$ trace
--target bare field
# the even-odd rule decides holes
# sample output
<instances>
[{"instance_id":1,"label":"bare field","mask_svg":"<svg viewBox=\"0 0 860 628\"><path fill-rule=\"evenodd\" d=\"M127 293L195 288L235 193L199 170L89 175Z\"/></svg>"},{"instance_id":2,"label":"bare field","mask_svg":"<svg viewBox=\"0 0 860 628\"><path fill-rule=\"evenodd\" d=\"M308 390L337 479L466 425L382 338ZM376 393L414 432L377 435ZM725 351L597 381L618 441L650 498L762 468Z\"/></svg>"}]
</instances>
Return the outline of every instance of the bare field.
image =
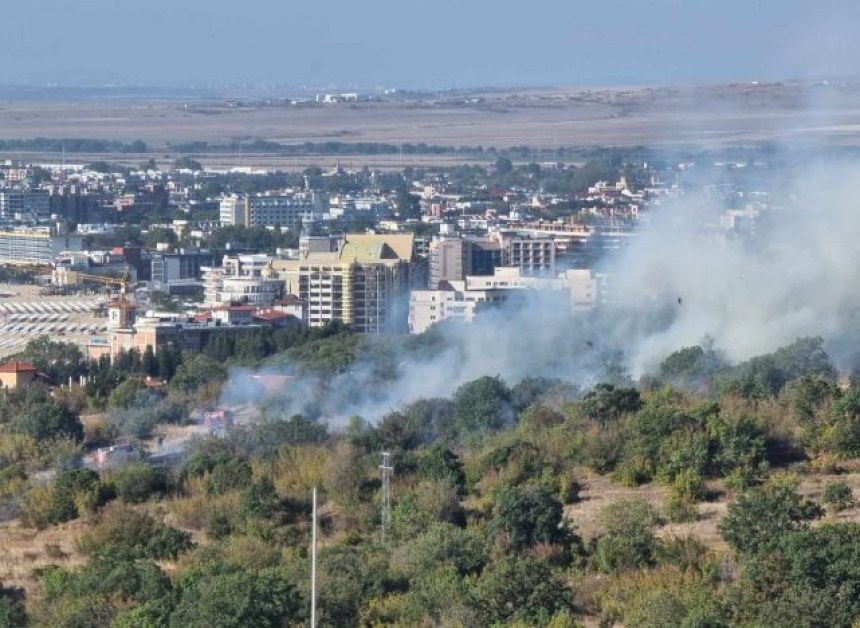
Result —
<instances>
[{"instance_id":1,"label":"bare field","mask_svg":"<svg viewBox=\"0 0 860 628\"><path fill-rule=\"evenodd\" d=\"M788 139L860 146L860 85L786 84L743 84L673 88L631 87L627 88L516 90L447 94L438 98L325 105L290 105L283 101L250 101L240 104L230 101L156 101L0 102L0 139L63 138L88 138L123 141L144 140L158 157L169 152L167 144L195 141L219 142L265 140L289 144L317 142L425 143L429 145L507 147L522 145L542 148L608 146L715 146ZM240 155L210 155L214 164L299 167L309 162L276 155ZM395 167L402 162L398 155L345 158L358 165L378 164L382 167ZM405 162L429 164L464 161L463 156L405 156ZM124 155L126 161L143 157Z\"/></svg>"}]
</instances>

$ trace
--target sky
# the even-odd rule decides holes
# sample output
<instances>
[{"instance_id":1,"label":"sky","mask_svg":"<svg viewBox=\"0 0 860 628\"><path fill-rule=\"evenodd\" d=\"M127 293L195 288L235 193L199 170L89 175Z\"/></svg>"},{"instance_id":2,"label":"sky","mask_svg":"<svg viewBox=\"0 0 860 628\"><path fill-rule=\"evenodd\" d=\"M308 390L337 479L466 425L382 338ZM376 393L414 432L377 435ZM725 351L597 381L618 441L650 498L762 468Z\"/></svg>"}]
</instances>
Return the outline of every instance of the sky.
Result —
<instances>
[{"instance_id":1,"label":"sky","mask_svg":"<svg viewBox=\"0 0 860 628\"><path fill-rule=\"evenodd\" d=\"M860 28L860 3L852 0L314 0L20 0L2 8L3 35L0 39L0 84L86 86L111 84L161 86L287 85L291 86L432 89L485 86L663 84L844 76L859 74L860 38L851 36Z\"/></svg>"}]
</instances>

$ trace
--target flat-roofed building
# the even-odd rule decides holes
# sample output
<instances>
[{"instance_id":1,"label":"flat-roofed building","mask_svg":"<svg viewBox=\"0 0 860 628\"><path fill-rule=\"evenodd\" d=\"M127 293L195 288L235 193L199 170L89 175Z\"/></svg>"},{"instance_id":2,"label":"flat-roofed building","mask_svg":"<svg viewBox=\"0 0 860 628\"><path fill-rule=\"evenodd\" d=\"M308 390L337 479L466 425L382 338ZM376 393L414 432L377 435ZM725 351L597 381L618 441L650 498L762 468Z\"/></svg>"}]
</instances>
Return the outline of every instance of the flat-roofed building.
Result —
<instances>
[{"instance_id":1,"label":"flat-roofed building","mask_svg":"<svg viewBox=\"0 0 860 628\"><path fill-rule=\"evenodd\" d=\"M8 220L47 219L50 215L50 192L45 189L6 189L0 191L0 219Z\"/></svg>"},{"instance_id":2,"label":"flat-roofed building","mask_svg":"<svg viewBox=\"0 0 860 628\"><path fill-rule=\"evenodd\" d=\"M271 265L274 258L263 255L240 255L238 256L224 256L221 267L202 267L204 286L204 303L208 306L237 303L261 306L271 305L282 296L284 287L283 281L276 275Z\"/></svg>"},{"instance_id":3,"label":"flat-roofed building","mask_svg":"<svg viewBox=\"0 0 860 628\"><path fill-rule=\"evenodd\" d=\"M319 194L312 192L294 192L292 193L275 193L252 195L233 195L222 198L220 205L220 219L222 225L229 225L249 227L263 226L268 227L283 227L294 229L304 222L313 222L322 218L325 211L324 202Z\"/></svg>"},{"instance_id":4,"label":"flat-roofed building","mask_svg":"<svg viewBox=\"0 0 860 628\"><path fill-rule=\"evenodd\" d=\"M83 240L81 236L76 234L58 234L48 227L37 227L35 228L25 228L0 230L0 264L17 264L50 265L62 253L68 251L80 251L83 247Z\"/></svg>"}]
</instances>

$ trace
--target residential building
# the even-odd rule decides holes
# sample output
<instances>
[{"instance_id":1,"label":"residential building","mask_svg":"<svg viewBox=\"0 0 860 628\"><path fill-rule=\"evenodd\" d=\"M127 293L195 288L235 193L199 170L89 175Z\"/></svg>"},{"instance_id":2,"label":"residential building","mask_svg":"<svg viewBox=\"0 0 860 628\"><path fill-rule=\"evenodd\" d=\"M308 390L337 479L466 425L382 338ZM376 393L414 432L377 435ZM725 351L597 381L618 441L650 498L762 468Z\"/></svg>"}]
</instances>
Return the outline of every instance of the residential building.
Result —
<instances>
[{"instance_id":1,"label":"residential building","mask_svg":"<svg viewBox=\"0 0 860 628\"><path fill-rule=\"evenodd\" d=\"M412 291L410 296L408 321L410 333L416 334L424 332L436 323L445 320L458 320L471 323L479 310L487 304L503 300L505 294L498 290L466 290L465 281L443 281L436 290L422 290Z\"/></svg>"},{"instance_id":2,"label":"residential building","mask_svg":"<svg viewBox=\"0 0 860 628\"><path fill-rule=\"evenodd\" d=\"M155 353L169 345L193 353L200 353L210 340L220 334L239 337L259 331L263 327L258 324L222 324L217 321L200 322L186 318L178 317L172 321L167 321L159 317L142 316L137 319L132 329L116 329L110 336L110 352L113 357L121 352L135 349L142 354L150 346ZM93 348L100 350L101 342Z\"/></svg>"},{"instance_id":3,"label":"residential building","mask_svg":"<svg viewBox=\"0 0 860 628\"><path fill-rule=\"evenodd\" d=\"M502 252L502 266L519 268L524 275L546 275L551 276L555 274L556 268L555 241L550 238L533 238L499 233L498 238Z\"/></svg>"},{"instance_id":4,"label":"residential building","mask_svg":"<svg viewBox=\"0 0 860 628\"><path fill-rule=\"evenodd\" d=\"M518 298L518 303L527 308L530 290L553 294L561 307L566 300L571 312L593 309L600 303L602 279L590 270L569 270L555 277L526 276L519 267L500 267L490 276L467 276L464 281L443 281L436 290L413 291L410 296L408 321L410 333L421 333L442 320L459 320L471 323L487 304L499 304L510 301L515 294Z\"/></svg>"},{"instance_id":5,"label":"residential building","mask_svg":"<svg viewBox=\"0 0 860 628\"><path fill-rule=\"evenodd\" d=\"M412 234L350 234L330 241L335 250L326 250L329 246L320 240L314 240L315 250L311 250L312 243L304 243L298 260L275 260L272 265L289 293L298 296L304 304L303 312L307 325L317 327L336 320L349 324L357 331L367 333L399 333L407 330L409 290L413 285L414 238Z\"/></svg>"},{"instance_id":6,"label":"residential building","mask_svg":"<svg viewBox=\"0 0 860 628\"><path fill-rule=\"evenodd\" d=\"M287 194L270 194L245 196L233 195L222 198L220 206L220 214L221 224L248 227L285 227L294 229L303 223L309 223L321 219L325 210L321 195L313 192L296 192Z\"/></svg>"},{"instance_id":7,"label":"residential building","mask_svg":"<svg viewBox=\"0 0 860 628\"><path fill-rule=\"evenodd\" d=\"M464 256L466 245L465 241L459 238L453 239L435 239L429 243L428 268L429 273L428 285L431 290L436 290L441 283L447 281L461 281L464 277Z\"/></svg>"},{"instance_id":8,"label":"residential building","mask_svg":"<svg viewBox=\"0 0 860 628\"><path fill-rule=\"evenodd\" d=\"M464 260L464 276L474 276L493 275L495 268L502 265L502 251L498 242L487 238L469 238L465 241Z\"/></svg>"},{"instance_id":9,"label":"residential building","mask_svg":"<svg viewBox=\"0 0 860 628\"><path fill-rule=\"evenodd\" d=\"M250 255L228 256L224 255L221 267L201 267L204 285L204 302L208 307L232 303L248 304L257 306L272 305L283 293L283 281L276 275L271 266L273 258L263 255Z\"/></svg>"},{"instance_id":10,"label":"residential building","mask_svg":"<svg viewBox=\"0 0 860 628\"><path fill-rule=\"evenodd\" d=\"M26 387L36 379L38 371L34 365L29 363L17 361L12 361L0 365L0 388L5 389L16 389Z\"/></svg>"},{"instance_id":11,"label":"residential building","mask_svg":"<svg viewBox=\"0 0 860 628\"><path fill-rule=\"evenodd\" d=\"M0 219L9 220L44 220L50 217L50 192L45 189L5 189L0 191Z\"/></svg>"},{"instance_id":12,"label":"residential building","mask_svg":"<svg viewBox=\"0 0 860 628\"><path fill-rule=\"evenodd\" d=\"M36 227L34 228L16 228L0 231L0 264L19 264L50 265L58 255L65 251L82 250L82 236L74 234L56 234L50 227Z\"/></svg>"}]
</instances>

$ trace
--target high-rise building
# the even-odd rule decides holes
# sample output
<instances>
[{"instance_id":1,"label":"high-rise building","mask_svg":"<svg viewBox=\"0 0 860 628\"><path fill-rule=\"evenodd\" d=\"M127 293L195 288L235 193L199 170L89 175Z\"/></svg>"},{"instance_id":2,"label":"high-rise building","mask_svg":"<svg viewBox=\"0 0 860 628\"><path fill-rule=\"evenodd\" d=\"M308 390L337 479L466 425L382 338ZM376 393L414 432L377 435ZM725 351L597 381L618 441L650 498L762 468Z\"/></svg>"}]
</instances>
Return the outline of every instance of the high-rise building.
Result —
<instances>
[{"instance_id":1,"label":"high-rise building","mask_svg":"<svg viewBox=\"0 0 860 628\"><path fill-rule=\"evenodd\" d=\"M594 273L588 269L571 269L554 277L525 275L518 267L498 267L492 275L467 276L464 281L446 281L441 283L437 289L415 291L411 293L409 307L409 333L421 333L440 321L447 320L473 321L483 307L493 304L509 303L527 305L535 292L543 293L543 305L546 306L548 297L555 298L554 305L562 306L566 303L571 312L586 311L598 306L602 302L605 277Z\"/></svg>"},{"instance_id":2,"label":"high-rise building","mask_svg":"<svg viewBox=\"0 0 860 628\"><path fill-rule=\"evenodd\" d=\"M151 258L151 276L154 289L168 291L172 286L198 284L202 275L202 269L215 263L214 255L209 251L203 250L180 250L172 253L154 253Z\"/></svg>"},{"instance_id":3,"label":"high-rise building","mask_svg":"<svg viewBox=\"0 0 860 628\"><path fill-rule=\"evenodd\" d=\"M453 239L435 239L430 242L428 259L429 271L428 283L431 290L435 290L442 281L458 281L464 278L464 263L465 241L459 238Z\"/></svg>"},{"instance_id":4,"label":"high-rise building","mask_svg":"<svg viewBox=\"0 0 860 628\"><path fill-rule=\"evenodd\" d=\"M555 241L550 238L533 238L500 234L499 239L502 252L502 266L519 268L523 275L540 275L551 276L556 273Z\"/></svg>"},{"instance_id":5,"label":"high-rise building","mask_svg":"<svg viewBox=\"0 0 860 628\"><path fill-rule=\"evenodd\" d=\"M304 304L304 315L307 325L317 327L336 320L348 324L357 331L367 333L401 333L407 330L409 290L414 286L413 263L413 234L351 234L330 240L333 250L317 241L314 247L301 247L303 252L298 260L274 260L273 267L284 282L286 291L299 297Z\"/></svg>"}]
</instances>

